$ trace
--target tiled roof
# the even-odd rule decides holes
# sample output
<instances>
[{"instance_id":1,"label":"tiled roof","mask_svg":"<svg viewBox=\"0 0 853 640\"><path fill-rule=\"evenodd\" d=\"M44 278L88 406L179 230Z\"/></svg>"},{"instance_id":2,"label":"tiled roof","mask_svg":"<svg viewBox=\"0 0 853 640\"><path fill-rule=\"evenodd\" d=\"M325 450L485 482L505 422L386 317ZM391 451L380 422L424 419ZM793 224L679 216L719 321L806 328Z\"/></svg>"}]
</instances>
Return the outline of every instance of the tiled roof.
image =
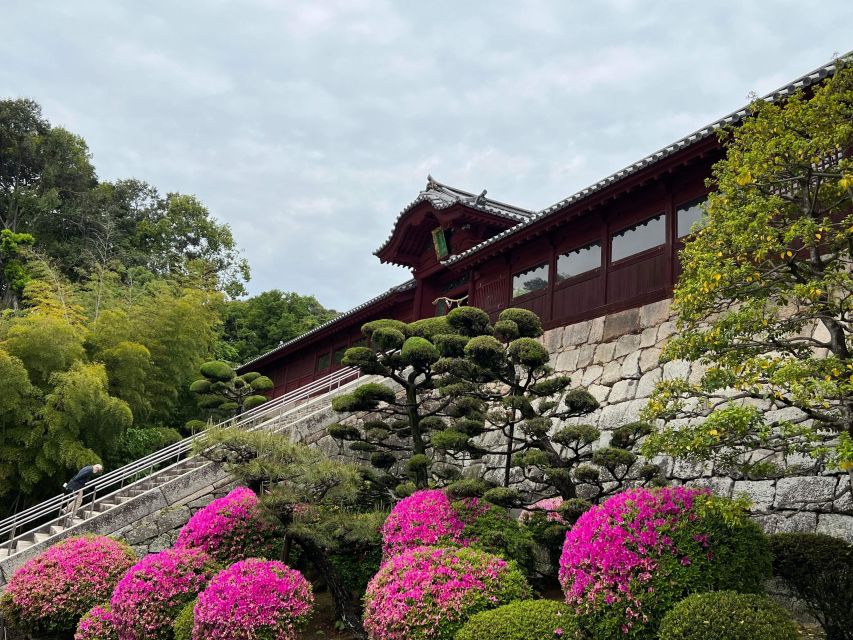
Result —
<instances>
[{"instance_id":1,"label":"tiled roof","mask_svg":"<svg viewBox=\"0 0 853 640\"><path fill-rule=\"evenodd\" d=\"M536 222L553 214L570 204L577 202L681 150L712 135L723 127L740 122L748 115L749 110L746 106L661 149L593 184L528 217L520 223L482 242L459 254L451 256L444 260L443 264L452 264L481 250L504 238L519 232ZM833 74L838 66L834 59L833 61L803 76L765 96L763 100L773 102L783 99L798 90L816 83ZM839 58L849 58L853 53L850 52Z\"/></svg>"},{"instance_id":2,"label":"tiled roof","mask_svg":"<svg viewBox=\"0 0 853 640\"><path fill-rule=\"evenodd\" d=\"M415 287L416 282L413 278L365 302L306 332L242 364L239 368L242 369L268 356L284 349L291 345L319 332L324 329L343 320L372 305L399 292L409 290Z\"/></svg>"},{"instance_id":3,"label":"tiled roof","mask_svg":"<svg viewBox=\"0 0 853 640\"><path fill-rule=\"evenodd\" d=\"M427 180L427 185L412 202L407 205L398 215L392 227L392 232L382 245L373 253L376 254L383 250L389 243L397 226L404 216L416 206L422 202L428 201L436 209L444 209L458 203L474 209L502 217L515 222L522 222L537 214L536 212L487 198L485 189L479 195L467 192L438 182L430 175Z\"/></svg>"}]
</instances>

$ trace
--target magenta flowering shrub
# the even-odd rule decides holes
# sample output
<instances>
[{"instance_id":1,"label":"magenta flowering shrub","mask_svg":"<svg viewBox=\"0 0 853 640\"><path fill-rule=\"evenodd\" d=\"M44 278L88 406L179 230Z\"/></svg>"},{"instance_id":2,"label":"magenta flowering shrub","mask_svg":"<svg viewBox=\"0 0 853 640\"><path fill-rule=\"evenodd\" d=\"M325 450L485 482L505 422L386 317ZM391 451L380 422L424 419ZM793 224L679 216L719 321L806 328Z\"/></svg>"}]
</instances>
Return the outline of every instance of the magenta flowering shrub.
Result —
<instances>
[{"instance_id":1,"label":"magenta flowering shrub","mask_svg":"<svg viewBox=\"0 0 853 640\"><path fill-rule=\"evenodd\" d=\"M76 632L74 636L74 640L118 640L117 632L114 625L113 616L111 611L109 605L98 605L85 614L78 624Z\"/></svg>"},{"instance_id":2,"label":"magenta flowering shrub","mask_svg":"<svg viewBox=\"0 0 853 640\"><path fill-rule=\"evenodd\" d=\"M440 490L419 490L395 505L382 527L383 554L387 558L406 550L422 546L450 544L455 546L464 544L462 533L465 525L455 511L448 497Z\"/></svg>"},{"instance_id":3,"label":"magenta flowering shrub","mask_svg":"<svg viewBox=\"0 0 853 640\"><path fill-rule=\"evenodd\" d=\"M199 548L220 562L229 563L249 557L277 557L283 534L281 526L264 508L255 494L247 487L237 487L224 497L215 500L194 514L180 532L174 548Z\"/></svg>"},{"instance_id":4,"label":"magenta flowering shrub","mask_svg":"<svg viewBox=\"0 0 853 640\"><path fill-rule=\"evenodd\" d=\"M506 604L515 600L530 597L531 590L522 574L514 565L496 556L470 548L420 547L401 552L385 562L369 584L364 600L364 626L370 640L451 640L456 632L474 613Z\"/></svg>"},{"instance_id":5,"label":"magenta flowering shrub","mask_svg":"<svg viewBox=\"0 0 853 640\"><path fill-rule=\"evenodd\" d=\"M6 586L0 602L0 607L8 625L36 634L70 634L74 632L81 617L95 605L107 600L119 579L135 561L135 556L127 545L105 536L80 536L63 540L27 562L16 571Z\"/></svg>"},{"instance_id":6,"label":"magenta flowering shrub","mask_svg":"<svg viewBox=\"0 0 853 640\"><path fill-rule=\"evenodd\" d=\"M770 576L770 558L767 540L755 524L747 520L743 505L711 496L708 490L677 487L655 489L635 489L618 494L583 514L566 536L560 563L559 576L567 603L577 610L583 626L595 637L655 638L660 620L669 609L692 592L728 589L760 593L765 578Z\"/></svg>"},{"instance_id":7,"label":"magenta flowering shrub","mask_svg":"<svg viewBox=\"0 0 853 640\"><path fill-rule=\"evenodd\" d=\"M193 638L199 640L267 640L295 640L299 637L298 630L313 611L314 599L311 586L301 573L280 562L257 559L248 559L235 564L217 574L199 597L194 609Z\"/></svg>"},{"instance_id":8,"label":"magenta flowering shrub","mask_svg":"<svg viewBox=\"0 0 853 640\"><path fill-rule=\"evenodd\" d=\"M119 582L114 591L110 603L119 640L169 640L171 636L171 623L184 605L195 597L207 584L218 569L211 559L202 549L169 549L168 550L147 556L131 568Z\"/></svg>"},{"instance_id":9,"label":"magenta flowering shrub","mask_svg":"<svg viewBox=\"0 0 853 640\"><path fill-rule=\"evenodd\" d=\"M530 511L522 511L518 519L523 522L529 521L534 513L543 513L548 522L555 522L561 524L568 524L565 519L558 511L563 502L563 497L556 497L543 499L527 507Z\"/></svg>"}]
</instances>

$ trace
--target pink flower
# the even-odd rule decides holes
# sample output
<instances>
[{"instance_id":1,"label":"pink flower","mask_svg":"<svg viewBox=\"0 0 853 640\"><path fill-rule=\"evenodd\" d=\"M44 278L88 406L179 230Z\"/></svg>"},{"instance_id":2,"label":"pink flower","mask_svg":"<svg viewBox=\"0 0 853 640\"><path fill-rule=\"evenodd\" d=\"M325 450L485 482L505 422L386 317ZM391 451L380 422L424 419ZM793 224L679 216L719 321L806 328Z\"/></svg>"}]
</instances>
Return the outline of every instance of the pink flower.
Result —
<instances>
[{"instance_id":1,"label":"pink flower","mask_svg":"<svg viewBox=\"0 0 853 640\"><path fill-rule=\"evenodd\" d=\"M563 502L562 496L540 500L527 508L531 511L522 511L519 517L520 522L524 522L530 519L533 511L545 511L547 521L563 524L567 524L565 520L558 511Z\"/></svg>"},{"instance_id":2,"label":"pink flower","mask_svg":"<svg viewBox=\"0 0 853 640\"><path fill-rule=\"evenodd\" d=\"M194 514L180 532L174 548L198 548L208 553L215 559L225 563L256 556L275 557L280 546L283 533L280 526L265 510L254 493L246 487L237 487L224 497L215 500Z\"/></svg>"},{"instance_id":3,"label":"pink flower","mask_svg":"<svg viewBox=\"0 0 853 640\"><path fill-rule=\"evenodd\" d=\"M205 590L199 596L194 609L193 638L209 640L254 640L258 638L274 638L278 640L295 640L301 636L298 632L299 627L310 615L313 610L314 599L310 583L297 571L280 562L257 559L249 559L234 564L216 575Z\"/></svg>"},{"instance_id":4,"label":"pink flower","mask_svg":"<svg viewBox=\"0 0 853 640\"><path fill-rule=\"evenodd\" d=\"M98 605L93 608L81 619L74 636L74 640L118 640L118 636L114 625L112 613L108 605Z\"/></svg>"},{"instance_id":5,"label":"pink flower","mask_svg":"<svg viewBox=\"0 0 853 640\"><path fill-rule=\"evenodd\" d=\"M81 617L94 606L107 600L119 579L135 561L135 556L127 545L105 536L81 536L63 540L27 562L16 571L5 588L1 603L3 613L11 624L36 634L69 634L74 632Z\"/></svg>"},{"instance_id":6,"label":"pink flower","mask_svg":"<svg viewBox=\"0 0 853 640\"><path fill-rule=\"evenodd\" d=\"M448 497L441 490L421 490L402 500L393 508L382 528L383 546L383 554L387 558L406 550L418 547L442 544L463 545L464 541L461 535L465 525L454 510Z\"/></svg>"},{"instance_id":7,"label":"pink flower","mask_svg":"<svg viewBox=\"0 0 853 640\"><path fill-rule=\"evenodd\" d=\"M421 547L401 552L385 562L369 584L365 597L365 629L370 640L405 640L412 638L427 640L450 640L471 614L529 596L530 589L520 572L512 565L494 555L468 548L449 548Z\"/></svg>"},{"instance_id":8,"label":"pink flower","mask_svg":"<svg viewBox=\"0 0 853 640\"><path fill-rule=\"evenodd\" d=\"M201 591L216 572L216 568L209 556L200 549L172 549L155 554L148 555L130 569L117 585L110 601L113 617L119 640L170 640L172 636L171 624L181 608L189 602Z\"/></svg>"}]
</instances>

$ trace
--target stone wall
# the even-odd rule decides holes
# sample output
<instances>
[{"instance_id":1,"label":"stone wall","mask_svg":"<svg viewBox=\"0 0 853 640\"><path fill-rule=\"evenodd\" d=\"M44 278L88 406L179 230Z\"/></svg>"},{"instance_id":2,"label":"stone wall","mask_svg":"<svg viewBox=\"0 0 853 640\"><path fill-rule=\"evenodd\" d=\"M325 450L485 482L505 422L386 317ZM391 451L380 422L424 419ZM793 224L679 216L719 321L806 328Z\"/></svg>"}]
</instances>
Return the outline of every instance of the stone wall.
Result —
<instances>
[{"instance_id":1,"label":"stone wall","mask_svg":"<svg viewBox=\"0 0 853 640\"><path fill-rule=\"evenodd\" d=\"M608 440L607 432L625 423L637 420L656 384L665 379L686 378L695 383L705 373L701 365L677 360L660 365L659 360L665 341L676 332L669 299L660 302L547 331L542 339L552 356L552 364L558 372L571 376L573 385L585 386L601 405L596 412L575 420L598 427L603 433L603 442ZM674 482L694 486L708 486L718 494L729 497L745 494L753 501L756 518L768 532L797 531L827 533L853 542L853 501L848 491L841 499L834 499L851 479L844 473L754 481L740 481L714 476L713 467L680 463L664 462L666 475Z\"/></svg>"}]
</instances>

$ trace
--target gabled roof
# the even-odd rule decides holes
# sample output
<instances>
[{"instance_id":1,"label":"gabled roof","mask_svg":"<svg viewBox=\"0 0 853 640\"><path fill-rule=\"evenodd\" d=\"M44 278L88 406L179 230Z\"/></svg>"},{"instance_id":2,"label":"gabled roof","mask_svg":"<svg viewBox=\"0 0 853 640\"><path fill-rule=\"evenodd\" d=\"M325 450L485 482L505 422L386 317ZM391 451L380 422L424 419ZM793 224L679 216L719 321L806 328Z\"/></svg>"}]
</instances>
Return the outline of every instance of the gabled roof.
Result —
<instances>
[{"instance_id":1,"label":"gabled roof","mask_svg":"<svg viewBox=\"0 0 853 640\"><path fill-rule=\"evenodd\" d=\"M395 221L390 234L382 245L373 253L376 255L383 251L390 243L402 219L421 202L428 202L437 210L446 209L456 204L460 204L477 211L494 215L518 223L524 221L537 214L537 212L487 198L485 189L478 195L440 183L429 174L427 181L427 185L412 202L407 205L398 215Z\"/></svg>"},{"instance_id":2,"label":"gabled roof","mask_svg":"<svg viewBox=\"0 0 853 640\"><path fill-rule=\"evenodd\" d=\"M505 230L459 254L450 256L441 262L446 265L451 265L505 238L520 232L533 224L558 212L567 206L583 200L607 187L648 167L679 151L711 136L724 127L741 122L749 113L749 105L727 115L628 166L540 211L534 213L517 225ZM853 55L851 51L780 88L763 97L764 101L775 102L785 98L800 89L813 85L834 74L838 66L837 60L849 59Z\"/></svg>"}]
</instances>

